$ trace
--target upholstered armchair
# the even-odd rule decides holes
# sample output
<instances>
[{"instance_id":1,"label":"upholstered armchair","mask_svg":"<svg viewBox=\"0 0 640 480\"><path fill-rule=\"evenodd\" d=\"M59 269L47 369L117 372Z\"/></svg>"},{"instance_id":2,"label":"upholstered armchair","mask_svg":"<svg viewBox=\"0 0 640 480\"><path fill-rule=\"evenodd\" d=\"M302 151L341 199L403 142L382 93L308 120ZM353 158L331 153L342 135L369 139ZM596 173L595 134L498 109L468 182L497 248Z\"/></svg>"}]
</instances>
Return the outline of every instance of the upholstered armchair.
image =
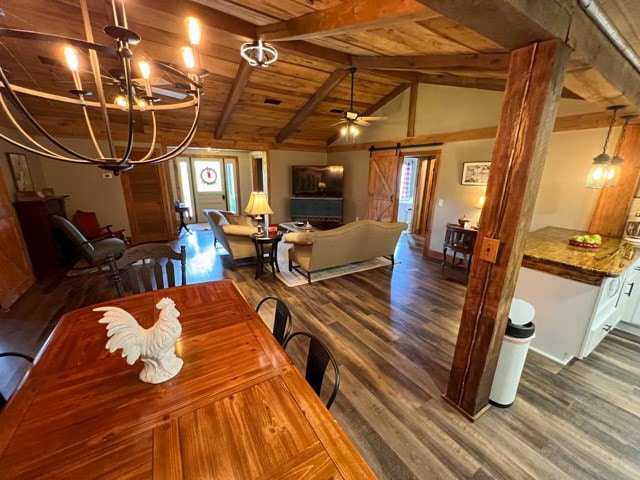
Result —
<instances>
[{"instance_id":1,"label":"upholstered armchair","mask_svg":"<svg viewBox=\"0 0 640 480\"><path fill-rule=\"evenodd\" d=\"M128 244L128 240L124 233L125 229L115 230L110 229L113 225L100 226L95 212L88 212L77 210L73 216L73 223L86 238L91 241L96 241L108 238L118 238L127 244Z\"/></svg>"}]
</instances>

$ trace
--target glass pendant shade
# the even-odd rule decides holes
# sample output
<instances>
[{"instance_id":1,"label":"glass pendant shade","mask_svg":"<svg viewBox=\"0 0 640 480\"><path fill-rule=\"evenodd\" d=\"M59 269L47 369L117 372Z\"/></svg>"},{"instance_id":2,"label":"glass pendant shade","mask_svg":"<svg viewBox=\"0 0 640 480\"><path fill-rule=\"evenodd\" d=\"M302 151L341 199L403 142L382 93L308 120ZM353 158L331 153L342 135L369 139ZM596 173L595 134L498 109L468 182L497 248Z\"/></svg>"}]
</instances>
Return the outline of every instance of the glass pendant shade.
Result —
<instances>
[{"instance_id":1,"label":"glass pendant shade","mask_svg":"<svg viewBox=\"0 0 640 480\"><path fill-rule=\"evenodd\" d=\"M360 132L357 126L353 124L349 124L342 128L340 132L345 141L354 143Z\"/></svg>"},{"instance_id":2,"label":"glass pendant shade","mask_svg":"<svg viewBox=\"0 0 640 480\"><path fill-rule=\"evenodd\" d=\"M622 170L621 167L623 160L620 156L615 156L611 161L607 169L605 177L605 187L611 187L616 186L620 178Z\"/></svg>"},{"instance_id":3,"label":"glass pendant shade","mask_svg":"<svg viewBox=\"0 0 640 480\"><path fill-rule=\"evenodd\" d=\"M595 157L592 165L588 173L585 185L586 188L600 189L604 187L608 173L610 160L610 156L606 154L601 154Z\"/></svg>"}]
</instances>

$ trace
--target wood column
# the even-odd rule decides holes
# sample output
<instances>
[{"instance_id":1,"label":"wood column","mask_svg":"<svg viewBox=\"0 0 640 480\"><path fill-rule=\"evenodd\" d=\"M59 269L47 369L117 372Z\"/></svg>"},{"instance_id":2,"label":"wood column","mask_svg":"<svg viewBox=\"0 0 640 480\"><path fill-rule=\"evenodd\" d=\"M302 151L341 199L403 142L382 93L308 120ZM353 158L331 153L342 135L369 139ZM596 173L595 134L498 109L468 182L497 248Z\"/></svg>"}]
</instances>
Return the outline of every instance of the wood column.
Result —
<instances>
[{"instance_id":1,"label":"wood column","mask_svg":"<svg viewBox=\"0 0 640 480\"><path fill-rule=\"evenodd\" d=\"M621 176L618 183L615 187L606 188L601 191L589 228L589 232L618 237L623 235L629 209L633 200L640 177L640 125L629 125L625 135L624 142L621 146L620 155L624 160L622 167ZM585 176L588 166L588 162L585 171Z\"/></svg>"},{"instance_id":2,"label":"wood column","mask_svg":"<svg viewBox=\"0 0 640 480\"><path fill-rule=\"evenodd\" d=\"M407 133L407 137L413 137L415 134L415 130L417 107L417 99L418 95L419 83L415 82L411 84L410 91L410 101L408 119Z\"/></svg>"},{"instance_id":3,"label":"wood column","mask_svg":"<svg viewBox=\"0 0 640 480\"><path fill-rule=\"evenodd\" d=\"M570 49L561 40L549 40L512 51L507 82L492 160L487 192L487 200L482 212L471 272L447 391L445 398L470 417L476 416L487 404L503 336L523 254L525 240L529 227L545 161L548 143L553 127L570 53ZM497 239L500 243L495 264L481 259L486 249L484 238Z\"/></svg>"}]
</instances>

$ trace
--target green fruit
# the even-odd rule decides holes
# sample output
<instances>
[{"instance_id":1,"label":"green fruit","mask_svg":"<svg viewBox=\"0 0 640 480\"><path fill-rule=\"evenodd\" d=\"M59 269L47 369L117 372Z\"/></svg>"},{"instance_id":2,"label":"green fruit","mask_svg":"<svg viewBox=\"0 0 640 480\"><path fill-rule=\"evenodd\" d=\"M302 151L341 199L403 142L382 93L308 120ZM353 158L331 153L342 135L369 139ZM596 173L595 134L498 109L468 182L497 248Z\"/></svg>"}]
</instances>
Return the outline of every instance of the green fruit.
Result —
<instances>
[{"instance_id":1,"label":"green fruit","mask_svg":"<svg viewBox=\"0 0 640 480\"><path fill-rule=\"evenodd\" d=\"M595 241L595 242L599 244L602 243L602 239L600 235L599 234L595 234L591 236Z\"/></svg>"},{"instance_id":2,"label":"green fruit","mask_svg":"<svg viewBox=\"0 0 640 480\"><path fill-rule=\"evenodd\" d=\"M580 235L578 235L574 237L574 240L578 242L584 242L585 240L584 236Z\"/></svg>"},{"instance_id":3,"label":"green fruit","mask_svg":"<svg viewBox=\"0 0 640 480\"><path fill-rule=\"evenodd\" d=\"M586 237L584 240L585 243L594 244L598 243L591 237Z\"/></svg>"}]
</instances>

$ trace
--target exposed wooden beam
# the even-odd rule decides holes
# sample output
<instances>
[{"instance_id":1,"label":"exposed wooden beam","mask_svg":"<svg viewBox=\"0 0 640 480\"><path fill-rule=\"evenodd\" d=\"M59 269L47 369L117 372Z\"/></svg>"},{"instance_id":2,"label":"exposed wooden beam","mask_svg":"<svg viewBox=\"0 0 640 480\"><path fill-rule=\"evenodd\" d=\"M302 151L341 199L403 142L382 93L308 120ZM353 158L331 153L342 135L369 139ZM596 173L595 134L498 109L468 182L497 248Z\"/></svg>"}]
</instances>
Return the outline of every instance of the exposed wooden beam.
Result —
<instances>
[{"instance_id":1,"label":"exposed wooden beam","mask_svg":"<svg viewBox=\"0 0 640 480\"><path fill-rule=\"evenodd\" d=\"M620 147L620 155L624 160L620 179L615 187L603 189L600 194L589 228L590 232L611 236L620 237L624 234L624 230L627 219L627 214L634 197L640 176L640 125L633 125L628 127L623 144Z\"/></svg>"},{"instance_id":2,"label":"exposed wooden beam","mask_svg":"<svg viewBox=\"0 0 640 480\"><path fill-rule=\"evenodd\" d=\"M306 59L315 60L319 60L332 66L338 68L349 68L351 65L351 55L346 53L302 41L283 41L277 43L276 47L279 51L286 52Z\"/></svg>"},{"instance_id":3,"label":"exposed wooden beam","mask_svg":"<svg viewBox=\"0 0 640 480\"><path fill-rule=\"evenodd\" d=\"M640 107L640 75L607 38L582 9L577 6L575 0L556 0L552 2L535 2L524 0L483 0L481 8L470 8L468 0L418 0L424 5L473 30L509 50L519 48L534 42L554 38L563 39L574 51L574 55L599 72L606 81L624 95L624 102Z\"/></svg>"},{"instance_id":4,"label":"exposed wooden beam","mask_svg":"<svg viewBox=\"0 0 640 480\"><path fill-rule=\"evenodd\" d=\"M411 18L418 18L421 14L431 18L434 14L414 0L398 0L391 2L387 0L362 0L342 3L330 8L309 13L296 18L259 27L256 33L265 41L288 40L299 40L340 34L356 30L376 27Z\"/></svg>"},{"instance_id":5,"label":"exposed wooden beam","mask_svg":"<svg viewBox=\"0 0 640 480\"><path fill-rule=\"evenodd\" d=\"M419 85L416 81L415 83L411 84L410 91L410 98L408 118L407 127L407 137L413 137L415 133L415 129L417 108L417 104Z\"/></svg>"},{"instance_id":6,"label":"exposed wooden beam","mask_svg":"<svg viewBox=\"0 0 640 480\"><path fill-rule=\"evenodd\" d=\"M451 143L472 140L492 139L496 137L497 131L497 126L492 126L453 132L439 133L400 138L384 141L368 142L329 146L327 150L330 153L351 151L366 150L373 144L377 147L390 147L395 146L399 143L405 146L417 145L431 143ZM611 118L609 113L605 112L598 112L596 113L582 114L560 117L556 119L554 127L554 132L582 130L607 127Z\"/></svg>"},{"instance_id":7,"label":"exposed wooden beam","mask_svg":"<svg viewBox=\"0 0 640 480\"><path fill-rule=\"evenodd\" d=\"M281 143L294 132L297 127L310 115L314 112L321 102L325 100L331 92L349 73L347 69L338 69L333 72L319 89L278 134L276 137L276 142Z\"/></svg>"},{"instance_id":8,"label":"exposed wooden beam","mask_svg":"<svg viewBox=\"0 0 640 480\"><path fill-rule=\"evenodd\" d=\"M362 116L371 116L377 111L398 96L408 88L410 84L401 84L396 87L390 92L383 97L377 102L362 113ZM340 133L338 132L327 141L327 147L333 143L340 138Z\"/></svg>"},{"instance_id":9,"label":"exposed wooden beam","mask_svg":"<svg viewBox=\"0 0 640 480\"><path fill-rule=\"evenodd\" d=\"M571 50L561 41L556 39L524 47L512 52L506 91L492 159L492 168L487 189L487 199L482 213L454 357L445 398L469 417L476 417L488 404L489 396L516 283L543 170L547 151ZM494 261L485 261L480 256L487 248L483 239L494 239L500 243L495 247L497 255Z\"/></svg>"},{"instance_id":10,"label":"exposed wooden beam","mask_svg":"<svg viewBox=\"0 0 640 480\"><path fill-rule=\"evenodd\" d=\"M251 67L246 61L241 61L236 75L226 100L216 128L214 137L218 139L222 138L229 123L236 106L239 102L242 95L247 84L253 67Z\"/></svg>"},{"instance_id":11,"label":"exposed wooden beam","mask_svg":"<svg viewBox=\"0 0 640 480\"><path fill-rule=\"evenodd\" d=\"M486 54L429 55L413 56L352 56L352 66L359 68L369 68L383 70L442 70L449 71L458 70L471 71L506 72L509 64L509 54L501 53L490 53Z\"/></svg>"}]
</instances>

